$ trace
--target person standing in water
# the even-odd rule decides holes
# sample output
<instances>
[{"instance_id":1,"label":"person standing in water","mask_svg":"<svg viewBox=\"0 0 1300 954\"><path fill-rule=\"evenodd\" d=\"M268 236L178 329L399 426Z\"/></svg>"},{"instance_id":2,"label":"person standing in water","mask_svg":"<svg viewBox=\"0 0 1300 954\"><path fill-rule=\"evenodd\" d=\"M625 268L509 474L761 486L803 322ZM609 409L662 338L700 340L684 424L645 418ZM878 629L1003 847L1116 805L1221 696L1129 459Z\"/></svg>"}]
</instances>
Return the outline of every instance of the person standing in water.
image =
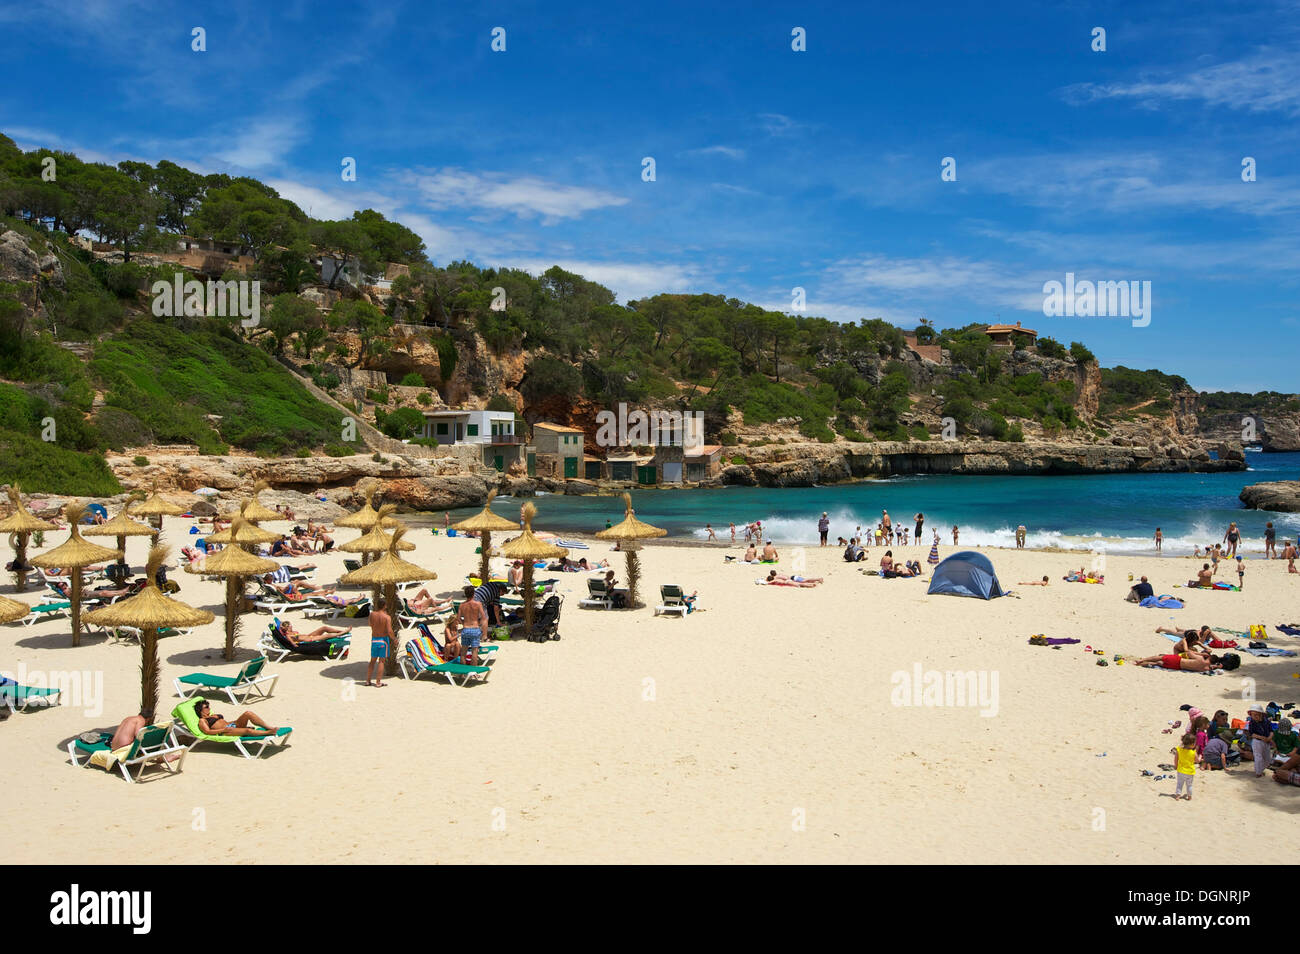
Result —
<instances>
[{"instance_id":1,"label":"person standing in water","mask_svg":"<svg viewBox=\"0 0 1300 954\"><path fill-rule=\"evenodd\" d=\"M828 544L829 521L827 512L823 512L818 522L818 528L820 539L820 546L825 548Z\"/></svg>"},{"instance_id":2,"label":"person standing in water","mask_svg":"<svg viewBox=\"0 0 1300 954\"><path fill-rule=\"evenodd\" d=\"M1158 554L1162 551L1162 545L1163 537L1161 528L1157 527L1154 535L1155 547Z\"/></svg>"},{"instance_id":3,"label":"person standing in water","mask_svg":"<svg viewBox=\"0 0 1300 954\"><path fill-rule=\"evenodd\" d=\"M1265 559L1277 559L1277 554L1275 549L1276 537L1276 532L1272 521L1268 521L1266 525L1264 533L1265 551Z\"/></svg>"},{"instance_id":4,"label":"person standing in water","mask_svg":"<svg viewBox=\"0 0 1300 954\"><path fill-rule=\"evenodd\" d=\"M924 522L924 514L919 512L914 515L915 527L914 526L913 540L917 545L921 545L922 541L922 533Z\"/></svg>"},{"instance_id":5,"label":"person standing in water","mask_svg":"<svg viewBox=\"0 0 1300 954\"><path fill-rule=\"evenodd\" d=\"M1236 556L1238 546L1240 538L1240 532L1235 522L1231 522L1225 534L1224 541L1226 544L1225 551L1226 555L1231 558Z\"/></svg>"},{"instance_id":6,"label":"person standing in water","mask_svg":"<svg viewBox=\"0 0 1300 954\"><path fill-rule=\"evenodd\" d=\"M959 535L959 529L957 525L953 525L952 530L953 545L956 546L958 545Z\"/></svg>"}]
</instances>

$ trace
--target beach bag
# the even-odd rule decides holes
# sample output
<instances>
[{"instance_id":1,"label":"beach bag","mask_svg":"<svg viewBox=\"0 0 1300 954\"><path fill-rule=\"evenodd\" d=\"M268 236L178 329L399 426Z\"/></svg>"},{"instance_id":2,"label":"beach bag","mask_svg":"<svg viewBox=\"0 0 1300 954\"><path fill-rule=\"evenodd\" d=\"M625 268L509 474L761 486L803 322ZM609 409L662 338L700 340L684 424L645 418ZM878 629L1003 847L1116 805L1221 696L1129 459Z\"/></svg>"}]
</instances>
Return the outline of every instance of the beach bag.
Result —
<instances>
[{"instance_id":1,"label":"beach bag","mask_svg":"<svg viewBox=\"0 0 1300 954\"><path fill-rule=\"evenodd\" d=\"M1236 640L1223 640L1216 637L1210 640L1209 645L1210 648L1234 648L1238 645Z\"/></svg>"}]
</instances>

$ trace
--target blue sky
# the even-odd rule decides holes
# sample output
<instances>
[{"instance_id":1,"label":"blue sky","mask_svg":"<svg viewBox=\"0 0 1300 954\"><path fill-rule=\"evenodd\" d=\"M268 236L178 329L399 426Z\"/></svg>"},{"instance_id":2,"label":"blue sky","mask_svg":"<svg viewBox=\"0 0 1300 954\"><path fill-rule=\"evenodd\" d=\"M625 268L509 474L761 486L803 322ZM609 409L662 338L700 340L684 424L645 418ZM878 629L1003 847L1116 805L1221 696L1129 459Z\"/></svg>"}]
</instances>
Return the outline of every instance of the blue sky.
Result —
<instances>
[{"instance_id":1,"label":"blue sky","mask_svg":"<svg viewBox=\"0 0 1300 954\"><path fill-rule=\"evenodd\" d=\"M171 159L196 169L257 176L322 219L373 207L419 231L437 264L459 258L538 271L557 263L605 283L624 300L658 292L714 292L789 311L793 287L807 289L807 312L841 320L880 316L909 328L923 315L941 327L1001 319L1089 345L1103 362L1182 373L1199 389L1294 391L1300 312L1300 174L1300 11L1295 3L844 4L564 3L245 3L35 2L0 10L0 49L13 82L0 87L0 129L26 148L61 148L101 161ZM1069 271L1081 279L1152 282L1152 323L1139 329L1125 318L1043 317L1043 283ZM357 159L357 182L341 181L344 156ZM942 158L956 159L956 182L940 181ZM190 50L193 27L206 29L206 53ZM1093 27L1106 29L1106 52L1091 50ZM1242 158L1257 162L1257 181L1242 182ZM490 50L494 27L505 28L506 51ZM806 30L806 52L791 50L793 28ZM642 181L642 158L655 159L656 181Z\"/></svg>"}]
</instances>

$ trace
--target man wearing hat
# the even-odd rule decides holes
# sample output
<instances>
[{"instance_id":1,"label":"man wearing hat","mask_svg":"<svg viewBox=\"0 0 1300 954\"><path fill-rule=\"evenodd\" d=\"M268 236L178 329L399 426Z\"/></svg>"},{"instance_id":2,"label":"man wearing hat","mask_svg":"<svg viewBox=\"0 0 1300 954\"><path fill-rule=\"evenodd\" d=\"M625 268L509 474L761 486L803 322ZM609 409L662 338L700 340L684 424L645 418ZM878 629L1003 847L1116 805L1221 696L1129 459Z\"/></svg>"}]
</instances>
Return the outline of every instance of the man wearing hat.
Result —
<instances>
[{"instance_id":1,"label":"man wearing hat","mask_svg":"<svg viewBox=\"0 0 1300 954\"><path fill-rule=\"evenodd\" d=\"M818 529L820 537L820 546L824 547L828 545L829 521L827 512L823 512L818 523Z\"/></svg>"},{"instance_id":2,"label":"man wearing hat","mask_svg":"<svg viewBox=\"0 0 1300 954\"><path fill-rule=\"evenodd\" d=\"M1273 731L1262 703L1252 703L1247 710L1249 719L1245 731L1245 736L1249 740L1253 756L1256 779L1262 777L1269 766L1271 760Z\"/></svg>"}]
</instances>

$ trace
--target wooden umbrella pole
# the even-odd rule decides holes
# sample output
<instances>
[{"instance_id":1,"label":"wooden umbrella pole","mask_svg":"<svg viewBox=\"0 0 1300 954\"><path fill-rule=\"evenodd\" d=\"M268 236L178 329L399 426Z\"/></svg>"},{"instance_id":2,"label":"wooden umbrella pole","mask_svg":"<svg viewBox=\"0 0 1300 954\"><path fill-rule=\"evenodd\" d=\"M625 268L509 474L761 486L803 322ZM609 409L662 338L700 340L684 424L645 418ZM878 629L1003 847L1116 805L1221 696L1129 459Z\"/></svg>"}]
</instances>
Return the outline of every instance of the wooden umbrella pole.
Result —
<instances>
[{"instance_id":1,"label":"wooden umbrella pole","mask_svg":"<svg viewBox=\"0 0 1300 954\"><path fill-rule=\"evenodd\" d=\"M397 651L398 633L396 619L396 583L386 583L384 587L384 594L387 605L387 610L389 617L393 622L392 628L393 630L392 637L389 641L387 665L387 676L391 677L397 674Z\"/></svg>"},{"instance_id":2,"label":"wooden umbrella pole","mask_svg":"<svg viewBox=\"0 0 1300 954\"><path fill-rule=\"evenodd\" d=\"M159 664L157 643L158 628L145 628L141 636L141 712L155 712L157 703L159 684Z\"/></svg>"},{"instance_id":3,"label":"wooden umbrella pole","mask_svg":"<svg viewBox=\"0 0 1300 954\"><path fill-rule=\"evenodd\" d=\"M628 582L628 602L629 608L636 608L640 606L638 597L639 577L640 573L638 552L628 551L626 555Z\"/></svg>"},{"instance_id":4,"label":"wooden umbrella pole","mask_svg":"<svg viewBox=\"0 0 1300 954\"><path fill-rule=\"evenodd\" d=\"M229 576L226 581L227 585L225 612L226 616L224 658L228 661L234 660L234 648L236 633L236 623L238 616L238 603L241 587L239 586L240 578L233 576Z\"/></svg>"},{"instance_id":5,"label":"wooden umbrella pole","mask_svg":"<svg viewBox=\"0 0 1300 954\"><path fill-rule=\"evenodd\" d=\"M70 582L73 647L80 646L82 577L82 570L79 566L70 569Z\"/></svg>"},{"instance_id":6,"label":"wooden umbrella pole","mask_svg":"<svg viewBox=\"0 0 1300 954\"><path fill-rule=\"evenodd\" d=\"M29 538L29 533L23 532L16 535L15 551L15 566L20 567L14 571L15 585L18 592L26 591L26 554Z\"/></svg>"},{"instance_id":7,"label":"wooden umbrella pole","mask_svg":"<svg viewBox=\"0 0 1300 954\"><path fill-rule=\"evenodd\" d=\"M480 578L482 583L487 583L489 579L490 569L490 531L485 530L480 532L481 551L480 568Z\"/></svg>"},{"instance_id":8,"label":"wooden umbrella pole","mask_svg":"<svg viewBox=\"0 0 1300 954\"><path fill-rule=\"evenodd\" d=\"M120 535L116 538L118 545L118 549L121 555L118 560L119 564L126 565L127 563L125 553L126 539L126 535Z\"/></svg>"},{"instance_id":9,"label":"wooden umbrella pole","mask_svg":"<svg viewBox=\"0 0 1300 954\"><path fill-rule=\"evenodd\" d=\"M525 611L525 626L527 634L531 634L534 618L534 598L533 573L534 569L532 560L527 560L525 564L523 578L523 595Z\"/></svg>"}]
</instances>

